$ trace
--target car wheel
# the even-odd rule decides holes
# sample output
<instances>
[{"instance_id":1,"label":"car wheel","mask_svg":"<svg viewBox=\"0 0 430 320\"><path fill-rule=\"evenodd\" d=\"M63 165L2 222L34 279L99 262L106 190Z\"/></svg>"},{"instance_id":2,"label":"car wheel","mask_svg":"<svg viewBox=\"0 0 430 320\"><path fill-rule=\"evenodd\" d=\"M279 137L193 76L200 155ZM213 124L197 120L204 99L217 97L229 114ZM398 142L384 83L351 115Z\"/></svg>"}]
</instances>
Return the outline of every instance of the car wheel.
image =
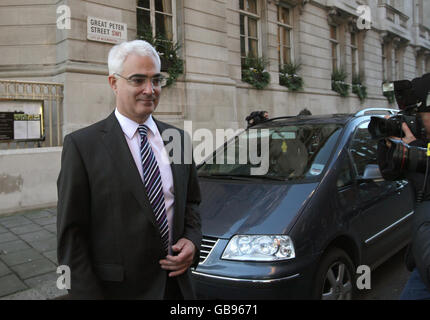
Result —
<instances>
[{"instance_id":1,"label":"car wheel","mask_svg":"<svg viewBox=\"0 0 430 320\"><path fill-rule=\"evenodd\" d=\"M353 263L347 254L342 249L334 248L329 251L322 259L318 268L314 284L314 298L324 300L351 300L354 295L354 284L355 276Z\"/></svg>"}]
</instances>

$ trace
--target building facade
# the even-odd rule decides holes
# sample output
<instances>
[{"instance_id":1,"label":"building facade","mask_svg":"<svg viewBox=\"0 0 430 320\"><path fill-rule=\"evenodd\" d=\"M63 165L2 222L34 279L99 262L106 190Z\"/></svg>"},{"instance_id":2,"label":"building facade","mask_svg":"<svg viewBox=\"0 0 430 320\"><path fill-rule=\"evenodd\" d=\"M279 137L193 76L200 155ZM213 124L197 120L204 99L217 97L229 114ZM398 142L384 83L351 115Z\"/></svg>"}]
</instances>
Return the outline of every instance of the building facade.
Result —
<instances>
[{"instance_id":1,"label":"building facade","mask_svg":"<svg viewBox=\"0 0 430 320\"><path fill-rule=\"evenodd\" d=\"M168 40L180 46L178 53L183 62L183 72L172 86L163 89L162 97L156 113L158 118L180 127L184 127L184 120L192 120L193 129L240 128L245 126L244 118L254 110L267 110L271 116L295 115L303 108L309 109L313 114L348 113L367 107L395 107L382 94L381 84L385 81L414 78L430 71L430 1L422 0L136 0L0 0L0 98L7 100L31 99L31 95L21 95L17 86L13 94L5 93L5 84L13 80L26 85L54 83L59 94L53 104L45 103L44 122L49 140L33 146L54 147L47 151L52 162L57 174L62 139L66 134L105 118L115 107L115 100L108 83L107 55L113 44L89 39L88 18L93 17L127 25L127 40L136 39L148 31L154 35L161 34ZM21 183L7 178L15 169L16 158L28 159L34 152L15 144L7 144L0 142L0 198L9 199L4 212L9 208L43 206L35 201L28 203L18 197L12 201L10 195L23 190L28 179L22 178L21 189L1 193L4 187ZM268 63L264 68L270 73L270 83L261 91L243 80L246 57L262 57ZM347 98L332 90L332 78L334 71L344 71L344 83L350 84L359 82L367 91L366 99L362 100L350 89ZM280 83L280 71L287 64L301 66L297 73L303 80L302 90L293 91ZM56 195L50 186L50 201L43 200L44 204L56 202Z\"/></svg>"}]
</instances>

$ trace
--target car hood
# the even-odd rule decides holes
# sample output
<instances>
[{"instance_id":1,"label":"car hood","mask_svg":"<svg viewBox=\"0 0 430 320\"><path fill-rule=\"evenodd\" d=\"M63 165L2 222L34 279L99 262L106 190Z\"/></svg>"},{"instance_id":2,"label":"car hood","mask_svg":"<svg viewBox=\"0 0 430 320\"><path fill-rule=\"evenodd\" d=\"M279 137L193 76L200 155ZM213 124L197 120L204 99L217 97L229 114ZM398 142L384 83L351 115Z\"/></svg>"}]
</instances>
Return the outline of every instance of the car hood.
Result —
<instances>
[{"instance_id":1,"label":"car hood","mask_svg":"<svg viewBox=\"0 0 430 320\"><path fill-rule=\"evenodd\" d=\"M202 220L202 231L204 236L210 236L220 238L228 238L236 234L285 234L307 199L311 197L318 183L296 184L258 182L254 183L238 181L212 180L200 179L200 184L202 199L199 209Z\"/></svg>"}]
</instances>

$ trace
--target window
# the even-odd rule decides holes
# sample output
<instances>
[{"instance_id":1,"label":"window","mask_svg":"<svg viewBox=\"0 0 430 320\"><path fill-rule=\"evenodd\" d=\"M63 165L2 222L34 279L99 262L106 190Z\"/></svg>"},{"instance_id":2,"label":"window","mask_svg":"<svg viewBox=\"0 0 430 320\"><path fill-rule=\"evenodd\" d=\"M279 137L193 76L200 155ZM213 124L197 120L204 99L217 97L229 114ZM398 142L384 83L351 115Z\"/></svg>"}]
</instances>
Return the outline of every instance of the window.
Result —
<instances>
[{"instance_id":1,"label":"window","mask_svg":"<svg viewBox=\"0 0 430 320\"><path fill-rule=\"evenodd\" d=\"M377 145L376 141L371 139L368 129L369 122L365 122L358 126L354 135L351 143L350 150L355 166L356 172L358 176L363 176L365 169L368 164L377 164Z\"/></svg>"},{"instance_id":2,"label":"window","mask_svg":"<svg viewBox=\"0 0 430 320\"><path fill-rule=\"evenodd\" d=\"M383 72L383 80L387 81L391 81L395 80L393 70L393 42L391 41L387 41L382 44L382 60L383 66L382 64Z\"/></svg>"},{"instance_id":3,"label":"window","mask_svg":"<svg viewBox=\"0 0 430 320\"><path fill-rule=\"evenodd\" d=\"M395 57L395 71L394 80L399 80L403 79L403 50L400 48L396 48L394 53Z\"/></svg>"},{"instance_id":4,"label":"window","mask_svg":"<svg viewBox=\"0 0 430 320\"><path fill-rule=\"evenodd\" d=\"M144 34L147 30L151 30L153 36L160 34L162 35L171 41L175 41L175 29L173 28L174 22L175 1L169 0L137 0L137 7L136 11L137 17L137 35L140 36Z\"/></svg>"},{"instance_id":5,"label":"window","mask_svg":"<svg viewBox=\"0 0 430 320\"><path fill-rule=\"evenodd\" d=\"M352 77L356 77L359 73L358 53L357 36L357 34L355 33L351 33L350 43L351 51L351 66L352 70L351 71Z\"/></svg>"},{"instance_id":6,"label":"window","mask_svg":"<svg viewBox=\"0 0 430 320\"><path fill-rule=\"evenodd\" d=\"M423 69L424 61L424 56L422 54L418 53L417 55L416 62L416 76L418 77L422 76L424 68Z\"/></svg>"},{"instance_id":7,"label":"window","mask_svg":"<svg viewBox=\"0 0 430 320\"><path fill-rule=\"evenodd\" d=\"M259 18L257 7L257 0L239 0L240 18L240 34L241 56L242 65L243 64L247 56L258 57L258 37L258 25L260 17Z\"/></svg>"},{"instance_id":8,"label":"window","mask_svg":"<svg viewBox=\"0 0 430 320\"><path fill-rule=\"evenodd\" d=\"M382 64L382 73L383 79L384 81L388 80L387 67L387 60L386 51L386 47L384 43L383 42L381 46Z\"/></svg>"},{"instance_id":9,"label":"window","mask_svg":"<svg viewBox=\"0 0 430 320\"><path fill-rule=\"evenodd\" d=\"M268 167L264 176L269 177L300 181L322 178L324 170L334 152L338 139L341 134L343 127L338 124L329 123L321 124L296 124L285 126L276 126L269 129L257 130L253 132L245 132L235 137L230 143L225 145L223 151L219 151L210 159L206 159L205 164L199 168L199 176L210 175L244 175L252 178L252 167L260 166L252 164L251 158L247 157L247 146L256 145L256 150L260 150L260 154L266 156ZM229 158L229 150L237 151L234 158ZM220 154L222 158L220 162L216 159ZM268 148L265 152L263 143ZM240 159L243 152L244 158Z\"/></svg>"},{"instance_id":10,"label":"window","mask_svg":"<svg viewBox=\"0 0 430 320\"><path fill-rule=\"evenodd\" d=\"M341 163L341 168L338 174L337 180L336 183L338 189L341 189L347 186L349 186L353 184L353 178L349 162L347 157L345 157Z\"/></svg>"},{"instance_id":11,"label":"window","mask_svg":"<svg viewBox=\"0 0 430 320\"><path fill-rule=\"evenodd\" d=\"M292 29L291 14L290 9L282 6L278 6L278 52L279 64L282 66L292 61L292 44L291 37Z\"/></svg>"},{"instance_id":12,"label":"window","mask_svg":"<svg viewBox=\"0 0 430 320\"><path fill-rule=\"evenodd\" d=\"M336 70L339 69L339 47L338 34L338 30L337 26L330 25L330 39L331 45L332 65L332 70Z\"/></svg>"}]
</instances>

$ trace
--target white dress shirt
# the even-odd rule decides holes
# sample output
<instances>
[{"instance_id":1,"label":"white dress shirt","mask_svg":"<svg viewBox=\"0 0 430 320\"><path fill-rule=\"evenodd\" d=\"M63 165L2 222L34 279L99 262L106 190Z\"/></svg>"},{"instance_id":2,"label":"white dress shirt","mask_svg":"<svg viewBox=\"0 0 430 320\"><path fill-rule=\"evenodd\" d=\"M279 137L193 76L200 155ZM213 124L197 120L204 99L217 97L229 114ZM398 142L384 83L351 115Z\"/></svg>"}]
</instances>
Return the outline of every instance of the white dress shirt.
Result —
<instances>
[{"instance_id":1,"label":"white dress shirt","mask_svg":"<svg viewBox=\"0 0 430 320\"><path fill-rule=\"evenodd\" d=\"M174 209L174 191L173 178L169 160L167 153L164 147L164 143L151 114L144 124L149 128L148 133L148 140L156 159L160 172L165 202L166 213L169 227L169 254L171 254L173 221ZM141 138L138 129L139 124L123 115L115 108L115 115L119 122L138 170L142 180L144 183L143 168L140 148L141 144Z\"/></svg>"}]
</instances>

